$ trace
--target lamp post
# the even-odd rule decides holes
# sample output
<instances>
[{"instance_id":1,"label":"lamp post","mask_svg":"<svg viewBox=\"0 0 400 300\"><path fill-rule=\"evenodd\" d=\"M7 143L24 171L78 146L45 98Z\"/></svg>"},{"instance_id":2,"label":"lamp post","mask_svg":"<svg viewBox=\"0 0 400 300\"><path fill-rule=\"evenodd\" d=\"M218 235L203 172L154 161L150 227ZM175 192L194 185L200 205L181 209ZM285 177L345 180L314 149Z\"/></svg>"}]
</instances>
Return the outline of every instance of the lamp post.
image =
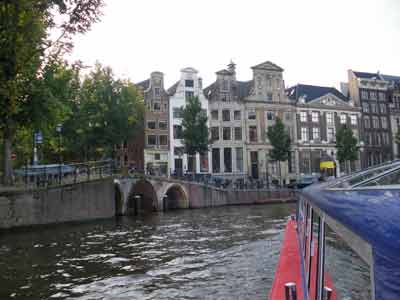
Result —
<instances>
[{"instance_id":1,"label":"lamp post","mask_svg":"<svg viewBox=\"0 0 400 300\"><path fill-rule=\"evenodd\" d=\"M56 131L58 132L59 136L59 184L61 184L62 168L62 125L60 122L56 127Z\"/></svg>"},{"instance_id":2,"label":"lamp post","mask_svg":"<svg viewBox=\"0 0 400 300\"><path fill-rule=\"evenodd\" d=\"M363 164L364 166L363 161L364 161L363 154L365 144L362 140L360 141L359 141L360 157L360 166L362 170L364 168Z\"/></svg>"}]
</instances>

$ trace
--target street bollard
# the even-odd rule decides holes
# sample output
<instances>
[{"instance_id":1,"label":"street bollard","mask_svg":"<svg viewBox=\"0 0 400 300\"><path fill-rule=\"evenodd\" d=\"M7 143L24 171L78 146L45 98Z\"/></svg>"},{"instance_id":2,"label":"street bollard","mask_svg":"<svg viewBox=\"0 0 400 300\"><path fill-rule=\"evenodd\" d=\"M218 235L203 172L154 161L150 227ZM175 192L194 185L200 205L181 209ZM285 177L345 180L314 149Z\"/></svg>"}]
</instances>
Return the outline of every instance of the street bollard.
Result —
<instances>
[{"instance_id":1,"label":"street bollard","mask_svg":"<svg viewBox=\"0 0 400 300\"><path fill-rule=\"evenodd\" d=\"M324 294L323 299L326 300L331 300L332 293L332 289L328 287L325 286L324 289Z\"/></svg>"},{"instance_id":2,"label":"street bollard","mask_svg":"<svg viewBox=\"0 0 400 300\"><path fill-rule=\"evenodd\" d=\"M297 300L296 284L293 282L289 282L285 284L285 300Z\"/></svg>"},{"instance_id":3,"label":"street bollard","mask_svg":"<svg viewBox=\"0 0 400 300\"><path fill-rule=\"evenodd\" d=\"M167 203L168 197L169 196L165 195L163 197L163 211L165 212L167 209Z\"/></svg>"}]
</instances>

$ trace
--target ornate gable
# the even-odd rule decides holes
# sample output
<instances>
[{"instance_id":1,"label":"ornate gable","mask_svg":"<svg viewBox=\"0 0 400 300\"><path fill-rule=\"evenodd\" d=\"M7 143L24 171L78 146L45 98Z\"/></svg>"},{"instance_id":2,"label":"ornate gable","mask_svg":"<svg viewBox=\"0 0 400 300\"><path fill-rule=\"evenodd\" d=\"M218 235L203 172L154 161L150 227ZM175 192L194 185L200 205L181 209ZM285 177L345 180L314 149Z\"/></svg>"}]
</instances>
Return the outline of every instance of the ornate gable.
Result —
<instances>
[{"instance_id":1,"label":"ornate gable","mask_svg":"<svg viewBox=\"0 0 400 300\"><path fill-rule=\"evenodd\" d=\"M264 62L255 66L251 67L252 69L267 70L272 71L283 72L284 70L282 68L275 64L269 61L265 61L267 62Z\"/></svg>"},{"instance_id":2,"label":"ornate gable","mask_svg":"<svg viewBox=\"0 0 400 300\"><path fill-rule=\"evenodd\" d=\"M347 102L344 101L335 95L331 93L327 93L329 94L324 95L309 102L308 103L308 104L313 105L323 106L340 107L351 107L351 105Z\"/></svg>"}]
</instances>

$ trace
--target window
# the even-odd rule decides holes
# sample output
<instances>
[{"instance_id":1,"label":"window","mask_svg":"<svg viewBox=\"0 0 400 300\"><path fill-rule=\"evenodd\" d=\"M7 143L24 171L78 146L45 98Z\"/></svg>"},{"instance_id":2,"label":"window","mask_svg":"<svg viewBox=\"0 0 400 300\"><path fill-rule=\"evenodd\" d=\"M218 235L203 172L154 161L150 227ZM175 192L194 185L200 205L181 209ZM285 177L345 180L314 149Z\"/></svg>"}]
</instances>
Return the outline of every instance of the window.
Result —
<instances>
[{"instance_id":1,"label":"window","mask_svg":"<svg viewBox=\"0 0 400 300\"><path fill-rule=\"evenodd\" d=\"M386 106L386 105L381 103L380 106L380 113L382 114L386 114L387 113Z\"/></svg>"},{"instance_id":2,"label":"window","mask_svg":"<svg viewBox=\"0 0 400 300\"><path fill-rule=\"evenodd\" d=\"M230 121L230 110L222 110L222 117L223 121Z\"/></svg>"},{"instance_id":3,"label":"window","mask_svg":"<svg viewBox=\"0 0 400 300\"><path fill-rule=\"evenodd\" d=\"M361 93L361 98L364 99L368 100L368 92L364 90L362 90Z\"/></svg>"},{"instance_id":4,"label":"window","mask_svg":"<svg viewBox=\"0 0 400 300\"><path fill-rule=\"evenodd\" d=\"M239 172L243 172L243 148L236 148L236 170Z\"/></svg>"},{"instance_id":5,"label":"window","mask_svg":"<svg viewBox=\"0 0 400 300\"><path fill-rule=\"evenodd\" d=\"M187 101L189 99L194 97L194 92L192 91L185 91L185 100Z\"/></svg>"},{"instance_id":6,"label":"window","mask_svg":"<svg viewBox=\"0 0 400 300\"><path fill-rule=\"evenodd\" d=\"M167 135L160 135L159 138L159 144L162 145L166 145L168 144L168 140Z\"/></svg>"},{"instance_id":7,"label":"window","mask_svg":"<svg viewBox=\"0 0 400 300\"><path fill-rule=\"evenodd\" d=\"M223 80L222 83L222 90L226 90L224 91L228 90L228 81L227 80Z\"/></svg>"},{"instance_id":8,"label":"window","mask_svg":"<svg viewBox=\"0 0 400 300\"><path fill-rule=\"evenodd\" d=\"M219 140L219 127L211 127L211 139L214 141Z\"/></svg>"},{"instance_id":9,"label":"window","mask_svg":"<svg viewBox=\"0 0 400 300\"><path fill-rule=\"evenodd\" d=\"M220 171L220 149L218 148L213 148L212 151L212 169L213 173L219 173Z\"/></svg>"},{"instance_id":10,"label":"window","mask_svg":"<svg viewBox=\"0 0 400 300\"><path fill-rule=\"evenodd\" d=\"M307 129L309 128L303 127L301 129L301 140L303 141L307 141L308 139L308 131Z\"/></svg>"},{"instance_id":11,"label":"window","mask_svg":"<svg viewBox=\"0 0 400 300\"><path fill-rule=\"evenodd\" d=\"M268 94L267 92L267 101L272 101L273 99L273 94L269 92Z\"/></svg>"},{"instance_id":12,"label":"window","mask_svg":"<svg viewBox=\"0 0 400 300\"><path fill-rule=\"evenodd\" d=\"M167 121L159 121L159 129L164 130L168 129L167 128Z\"/></svg>"},{"instance_id":13,"label":"window","mask_svg":"<svg viewBox=\"0 0 400 300\"><path fill-rule=\"evenodd\" d=\"M234 120L241 120L241 111L239 110L235 110L234 113Z\"/></svg>"},{"instance_id":14,"label":"window","mask_svg":"<svg viewBox=\"0 0 400 300\"><path fill-rule=\"evenodd\" d=\"M160 96L160 88L154 88L155 97L156 96Z\"/></svg>"},{"instance_id":15,"label":"window","mask_svg":"<svg viewBox=\"0 0 400 300\"><path fill-rule=\"evenodd\" d=\"M347 122L347 118L346 114L343 114L343 112L340 116L340 124L346 124Z\"/></svg>"},{"instance_id":16,"label":"window","mask_svg":"<svg viewBox=\"0 0 400 300\"><path fill-rule=\"evenodd\" d=\"M290 112L285 112L285 120L287 121L291 121L292 117L292 116Z\"/></svg>"},{"instance_id":17,"label":"window","mask_svg":"<svg viewBox=\"0 0 400 300\"><path fill-rule=\"evenodd\" d=\"M153 110L156 111L160 111L161 110L161 106L159 102L154 102L153 105Z\"/></svg>"},{"instance_id":18,"label":"window","mask_svg":"<svg viewBox=\"0 0 400 300\"><path fill-rule=\"evenodd\" d=\"M154 121L148 121L147 124L147 128L150 129L156 129L156 122Z\"/></svg>"},{"instance_id":19,"label":"window","mask_svg":"<svg viewBox=\"0 0 400 300\"><path fill-rule=\"evenodd\" d=\"M182 126L180 125L174 125L173 128L173 138L176 139L181 139L182 137Z\"/></svg>"},{"instance_id":20,"label":"window","mask_svg":"<svg viewBox=\"0 0 400 300\"><path fill-rule=\"evenodd\" d=\"M383 129L387 129L388 127L387 118L385 117L381 117L381 125Z\"/></svg>"},{"instance_id":21,"label":"window","mask_svg":"<svg viewBox=\"0 0 400 300\"><path fill-rule=\"evenodd\" d=\"M378 113L377 106L377 104L375 103L371 103L371 112L374 113Z\"/></svg>"},{"instance_id":22,"label":"window","mask_svg":"<svg viewBox=\"0 0 400 300\"><path fill-rule=\"evenodd\" d=\"M242 140L242 128L240 127L235 127L234 130L234 137L236 141L238 141Z\"/></svg>"},{"instance_id":23,"label":"window","mask_svg":"<svg viewBox=\"0 0 400 300\"><path fill-rule=\"evenodd\" d=\"M328 128L327 135L328 133L328 142L333 142L335 139L335 133L334 128Z\"/></svg>"},{"instance_id":24,"label":"window","mask_svg":"<svg viewBox=\"0 0 400 300\"><path fill-rule=\"evenodd\" d=\"M178 107L174 107L173 110L173 118L182 118L183 114L182 108Z\"/></svg>"},{"instance_id":25,"label":"window","mask_svg":"<svg viewBox=\"0 0 400 300\"><path fill-rule=\"evenodd\" d=\"M300 121L303 122L307 122L307 112L302 111L301 113L300 111Z\"/></svg>"},{"instance_id":26,"label":"window","mask_svg":"<svg viewBox=\"0 0 400 300\"><path fill-rule=\"evenodd\" d=\"M211 119L214 120L218 120L219 118L219 111L217 110L212 110L211 113Z\"/></svg>"},{"instance_id":27,"label":"window","mask_svg":"<svg viewBox=\"0 0 400 300\"><path fill-rule=\"evenodd\" d=\"M376 145L381 145L381 138L380 133L376 133Z\"/></svg>"},{"instance_id":28,"label":"window","mask_svg":"<svg viewBox=\"0 0 400 300\"><path fill-rule=\"evenodd\" d=\"M251 120L256 120L256 115L255 111L249 111L248 114L248 119Z\"/></svg>"},{"instance_id":29,"label":"window","mask_svg":"<svg viewBox=\"0 0 400 300\"><path fill-rule=\"evenodd\" d=\"M229 127L223 127L223 140L231 140L231 128Z\"/></svg>"},{"instance_id":30,"label":"window","mask_svg":"<svg viewBox=\"0 0 400 300\"><path fill-rule=\"evenodd\" d=\"M194 81L192 80L185 80L185 87L194 87Z\"/></svg>"},{"instance_id":31,"label":"window","mask_svg":"<svg viewBox=\"0 0 400 300\"><path fill-rule=\"evenodd\" d=\"M374 91L370 91L370 99L372 100L376 100L377 98L377 93Z\"/></svg>"},{"instance_id":32,"label":"window","mask_svg":"<svg viewBox=\"0 0 400 300\"><path fill-rule=\"evenodd\" d=\"M357 116L355 115L351 115L350 117L350 121L351 125L357 125Z\"/></svg>"},{"instance_id":33,"label":"window","mask_svg":"<svg viewBox=\"0 0 400 300\"><path fill-rule=\"evenodd\" d=\"M147 140L148 145L156 145L156 136L154 135L148 135Z\"/></svg>"},{"instance_id":34,"label":"window","mask_svg":"<svg viewBox=\"0 0 400 300\"><path fill-rule=\"evenodd\" d=\"M182 156L184 153L184 147L174 147L174 155L177 156Z\"/></svg>"},{"instance_id":35,"label":"window","mask_svg":"<svg viewBox=\"0 0 400 300\"><path fill-rule=\"evenodd\" d=\"M229 101L229 94L227 93L220 93L220 97L221 101L225 102Z\"/></svg>"},{"instance_id":36,"label":"window","mask_svg":"<svg viewBox=\"0 0 400 300\"><path fill-rule=\"evenodd\" d=\"M369 104L368 103L364 103L362 104L363 110L364 112L369 113L370 109L369 111Z\"/></svg>"},{"instance_id":37,"label":"window","mask_svg":"<svg viewBox=\"0 0 400 300\"><path fill-rule=\"evenodd\" d=\"M230 148L224 148L224 172L227 173L231 173L232 171L232 149Z\"/></svg>"},{"instance_id":38,"label":"window","mask_svg":"<svg viewBox=\"0 0 400 300\"><path fill-rule=\"evenodd\" d=\"M386 100L386 96L384 92L379 92L379 100L384 101Z\"/></svg>"},{"instance_id":39,"label":"window","mask_svg":"<svg viewBox=\"0 0 400 300\"><path fill-rule=\"evenodd\" d=\"M320 138L320 132L319 128L315 127L312 130L312 139L317 140L321 139Z\"/></svg>"},{"instance_id":40,"label":"window","mask_svg":"<svg viewBox=\"0 0 400 300\"><path fill-rule=\"evenodd\" d=\"M326 112L326 116L327 124L328 124L332 125L333 123L333 114L332 112L328 112L327 114Z\"/></svg>"},{"instance_id":41,"label":"window","mask_svg":"<svg viewBox=\"0 0 400 300\"><path fill-rule=\"evenodd\" d=\"M204 154L200 154L200 172L208 172L209 167L208 164L208 153L202 153Z\"/></svg>"},{"instance_id":42,"label":"window","mask_svg":"<svg viewBox=\"0 0 400 300\"><path fill-rule=\"evenodd\" d=\"M370 118L368 117L364 117L364 128L370 128Z\"/></svg>"},{"instance_id":43,"label":"window","mask_svg":"<svg viewBox=\"0 0 400 300\"><path fill-rule=\"evenodd\" d=\"M275 116L273 112L268 111L267 114L267 120L271 120L270 121L275 119Z\"/></svg>"},{"instance_id":44,"label":"window","mask_svg":"<svg viewBox=\"0 0 400 300\"><path fill-rule=\"evenodd\" d=\"M319 113L317 112L312 112L312 122L317 122L315 123L319 122Z\"/></svg>"},{"instance_id":45,"label":"window","mask_svg":"<svg viewBox=\"0 0 400 300\"><path fill-rule=\"evenodd\" d=\"M161 156L160 157L160 153L155 153L154 156L155 161L156 160L160 160Z\"/></svg>"},{"instance_id":46,"label":"window","mask_svg":"<svg viewBox=\"0 0 400 300\"><path fill-rule=\"evenodd\" d=\"M249 126L249 136L250 142L257 142L258 138L257 137L257 127L255 126Z\"/></svg>"},{"instance_id":47,"label":"window","mask_svg":"<svg viewBox=\"0 0 400 300\"><path fill-rule=\"evenodd\" d=\"M374 125L371 127L375 128L379 128L379 121L378 117L374 116L372 119L373 123L372 125Z\"/></svg>"}]
</instances>

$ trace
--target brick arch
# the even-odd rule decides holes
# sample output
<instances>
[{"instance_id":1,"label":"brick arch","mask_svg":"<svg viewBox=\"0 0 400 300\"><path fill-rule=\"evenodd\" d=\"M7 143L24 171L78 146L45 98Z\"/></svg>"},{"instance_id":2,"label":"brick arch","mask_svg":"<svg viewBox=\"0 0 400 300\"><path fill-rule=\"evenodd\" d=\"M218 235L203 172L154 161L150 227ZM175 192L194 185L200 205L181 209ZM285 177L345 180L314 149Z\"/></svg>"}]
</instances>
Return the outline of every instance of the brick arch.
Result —
<instances>
[{"instance_id":1,"label":"brick arch","mask_svg":"<svg viewBox=\"0 0 400 300\"><path fill-rule=\"evenodd\" d=\"M169 183L163 187L163 189L160 194L160 199L159 204L160 208L167 209L172 209L189 208L189 201L188 194L184 186L180 184L176 183Z\"/></svg>"},{"instance_id":2,"label":"brick arch","mask_svg":"<svg viewBox=\"0 0 400 300\"><path fill-rule=\"evenodd\" d=\"M157 192L152 182L146 179L140 179L132 184L132 185L127 198L127 214L135 214L139 212L151 212L157 210L159 210ZM134 198L139 194L140 199Z\"/></svg>"}]
</instances>

